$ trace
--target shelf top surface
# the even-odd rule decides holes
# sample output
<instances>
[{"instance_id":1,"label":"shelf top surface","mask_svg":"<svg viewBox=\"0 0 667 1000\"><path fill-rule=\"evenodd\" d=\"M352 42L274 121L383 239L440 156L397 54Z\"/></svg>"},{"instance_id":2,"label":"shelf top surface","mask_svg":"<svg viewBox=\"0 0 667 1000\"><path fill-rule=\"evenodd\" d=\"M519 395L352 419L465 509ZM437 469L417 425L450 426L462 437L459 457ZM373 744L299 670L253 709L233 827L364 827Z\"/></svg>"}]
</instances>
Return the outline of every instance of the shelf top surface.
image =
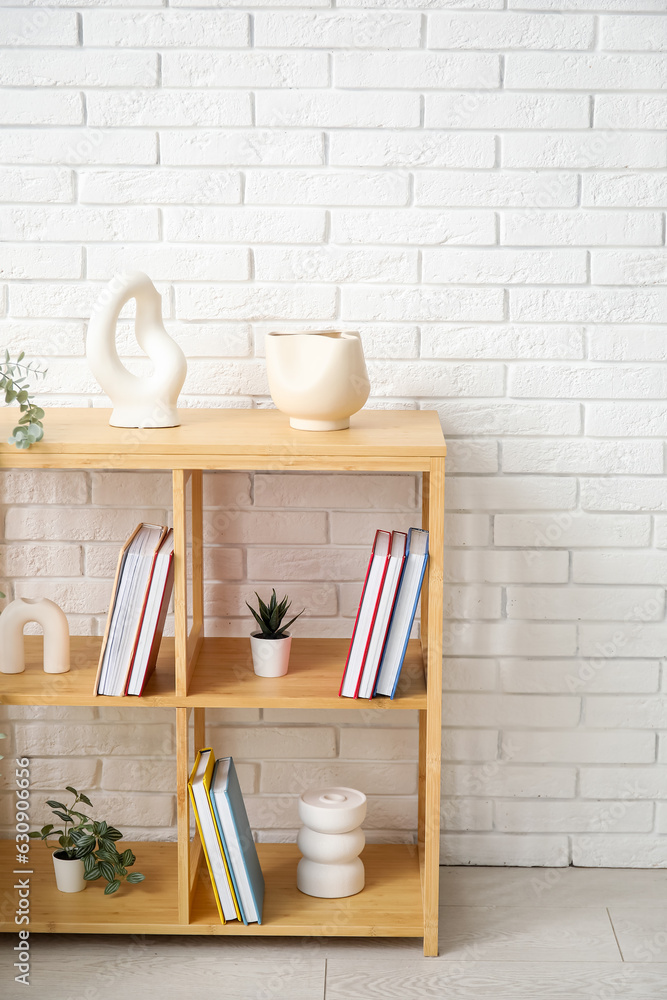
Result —
<instances>
[{"instance_id":1,"label":"shelf top surface","mask_svg":"<svg viewBox=\"0 0 667 1000\"><path fill-rule=\"evenodd\" d=\"M437 413L431 410L363 410L351 418L350 429L330 432L301 431L290 428L288 417L273 409L180 409L180 427L155 429L117 428L109 425L110 410L97 408L52 408L46 410L44 440L26 451L20 451L6 442L18 417L14 408L6 407L0 416L0 465L20 468L59 464L62 468L85 466L104 467L105 459L118 468L169 467L233 467L234 459L253 460L258 468L288 468L299 460L312 461L315 469L319 460L352 459L363 463L364 459L421 459L445 456L446 446Z\"/></svg>"},{"instance_id":2,"label":"shelf top surface","mask_svg":"<svg viewBox=\"0 0 667 1000\"><path fill-rule=\"evenodd\" d=\"M296 709L352 709L379 712L386 710L426 709L426 694L420 641L411 639L395 698L356 699L340 698L338 693L349 643L347 639L294 638L288 675L278 678L261 678L254 674L249 640L245 638L205 638L187 696L176 696L174 680L174 639L166 636L162 641L157 668L141 697L96 697L93 692L102 639L98 637L71 637L71 670L62 674L45 674L42 668L42 637L29 635L25 640L25 672L17 674L0 674L0 705L48 705L140 708L145 707L256 707Z\"/></svg>"},{"instance_id":3,"label":"shelf top surface","mask_svg":"<svg viewBox=\"0 0 667 1000\"><path fill-rule=\"evenodd\" d=\"M83 893L71 894L57 892L49 850L43 844L32 842L30 852L33 891L30 914L30 929L36 932L111 933L151 934L158 933L285 936L297 935L358 936L423 936L423 923L419 864L416 847L402 844L367 845L361 857L366 868L366 887L358 895L338 900L310 897L297 890L296 870L300 854L295 843L257 844L266 886L262 925L252 924L246 927L237 920L221 925L206 869L200 866L191 923L180 924L177 903L177 844L146 841L134 843L122 841L119 849L131 848L137 857L136 869L147 877L140 885L123 887L119 893L105 898L101 882L91 882ZM15 841L0 841L0 892L12 893L16 877L12 872L16 848ZM13 914L0 918L0 931L16 931Z\"/></svg>"}]
</instances>

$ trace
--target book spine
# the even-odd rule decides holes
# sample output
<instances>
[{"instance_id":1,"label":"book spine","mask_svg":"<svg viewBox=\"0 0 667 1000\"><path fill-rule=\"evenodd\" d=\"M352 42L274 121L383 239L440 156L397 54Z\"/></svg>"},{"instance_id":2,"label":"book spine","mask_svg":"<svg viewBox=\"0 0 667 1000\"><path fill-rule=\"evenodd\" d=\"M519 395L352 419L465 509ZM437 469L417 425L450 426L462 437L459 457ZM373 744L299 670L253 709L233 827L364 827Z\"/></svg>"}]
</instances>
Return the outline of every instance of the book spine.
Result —
<instances>
[{"instance_id":1,"label":"book spine","mask_svg":"<svg viewBox=\"0 0 667 1000\"><path fill-rule=\"evenodd\" d=\"M354 695L354 699L358 698L358 694L363 674L364 667L370 644L381 598L385 579L390 559L390 548L389 548L385 559L376 599L364 650Z\"/></svg>"},{"instance_id":2,"label":"book spine","mask_svg":"<svg viewBox=\"0 0 667 1000\"><path fill-rule=\"evenodd\" d=\"M428 560L428 547L424 555L421 573L417 589L409 627L407 633L401 656L400 661L392 691L390 697L392 701L394 699L401 673L411 633L422 588L426 567Z\"/></svg>"},{"instance_id":3,"label":"book spine","mask_svg":"<svg viewBox=\"0 0 667 1000\"><path fill-rule=\"evenodd\" d=\"M376 531L375 537L370 558L368 563L361 595L352 635L339 691L339 697L343 697L343 688L347 672L349 661L353 647L366 589L375 553L375 549L379 532Z\"/></svg>"}]
</instances>

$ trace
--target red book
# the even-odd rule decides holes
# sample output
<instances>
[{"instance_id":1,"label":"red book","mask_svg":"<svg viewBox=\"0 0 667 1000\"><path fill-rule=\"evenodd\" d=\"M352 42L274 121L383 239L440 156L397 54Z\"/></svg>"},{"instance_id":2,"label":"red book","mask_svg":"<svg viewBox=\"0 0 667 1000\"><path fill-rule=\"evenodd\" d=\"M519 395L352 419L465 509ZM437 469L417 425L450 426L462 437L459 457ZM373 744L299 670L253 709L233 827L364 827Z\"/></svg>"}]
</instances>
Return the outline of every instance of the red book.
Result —
<instances>
[{"instance_id":1,"label":"red book","mask_svg":"<svg viewBox=\"0 0 667 1000\"><path fill-rule=\"evenodd\" d=\"M391 543L391 532L378 530L375 536L372 553L368 566L340 690L338 696L357 698L363 669L371 638L390 557Z\"/></svg>"},{"instance_id":2,"label":"red book","mask_svg":"<svg viewBox=\"0 0 667 1000\"><path fill-rule=\"evenodd\" d=\"M402 571L406 556L407 533L393 531L390 556L374 624L358 690L358 697L365 698L372 697L387 636L389 624L395 603Z\"/></svg>"}]
</instances>

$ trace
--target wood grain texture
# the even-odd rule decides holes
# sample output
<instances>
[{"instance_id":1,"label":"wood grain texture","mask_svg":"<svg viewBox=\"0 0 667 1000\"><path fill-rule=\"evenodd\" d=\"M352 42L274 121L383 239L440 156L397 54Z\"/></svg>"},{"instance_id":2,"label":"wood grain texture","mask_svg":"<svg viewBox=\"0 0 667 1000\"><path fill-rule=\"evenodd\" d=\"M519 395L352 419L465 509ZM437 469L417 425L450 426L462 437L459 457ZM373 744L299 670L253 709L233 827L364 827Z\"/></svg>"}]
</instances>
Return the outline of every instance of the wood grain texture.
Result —
<instances>
[{"instance_id":1,"label":"wood grain texture","mask_svg":"<svg viewBox=\"0 0 667 1000\"><path fill-rule=\"evenodd\" d=\"M177 845L151 842L128 844L137 854L137 869L146 875L146 881L137 886L123 887L118 894L106 898L100 885L92 884L81 893L68 895L56 891L50 852L40 844L30 850L35 890L31 899L31 932L154 934L199 934L261 936L373 936L422 937L422 908L416 847L406 845L367 845L362 855L366 870L366 885L362 892L346 899L323 900L301 894L296 887L296 867L301 854L295 844L259 844L258 852L266 884L263 924L246 926L235 920L222 925L215 905L208 871L201 865L189 924L179 914ZM0 843L0 891L12 894L14 844L8 841ZM0 932L14 932L13 910L0 921ZM182 835L179 844L187 846L188 842Z\"/></svg>"},{"instance_id":2,"label":"wood grain texture","mask_svg":"<svg viewBox=\"0 0 667 1000\"><path fill-rule=\"evenodd\" d=\"M117 1000L128 992L141 1000L175 1000L226 997L236 1000L324 1000L325 959L303 955L296 961L255 960L250 954L242 960L228 957L226 944L222 954L219 946L216 954L202 955L200 947L190 948L188 954L175 956L170 949L155 948L149 940L131 938L113 959L105 954L106 948L86 949L87 939L81 942L83 949L71 958L57 951L52 953L44 948L41 940L35 939L30 984L32 996L58 1000ZM21 1000L26 994L25 987L9 981L3 988L3 1000ZM200 942L190 941L196 947Z\"/></svg>"},{"instance_id":3,"label":"wood grain texture","mask_svg":"<svg viewBox=\"0 0 667 1000\"><path fill-rule=\"evenodd\" d=\"M426 470L431 456L445 456L445 442L436 412L424 410L363 410L352 417L350 429L333 432L309 432L290 429L288 418L275 409L180 409L181 427L158 429L130 429L109 427L109 409L47 408L44 440L27 451L20 451L6 443L15 420L11 410L0 411L0 462L4 467L25 468L219 469L230 468L275 469L287 468L330 469L335 461L351 469Z\"/></svg>"},{"instance_id":4,"label":"wood grain texture","mask_svg":"<svg viewBox=\"0 0 667 1000\"><path fill-rule=\"evenodd\" d=\"M191 887L194 880L191 873L191 860L195 860L191 855L190 832L190 807L188 783L190 773L189 728L190 709L185 708L176 708L176 777L177 833L178 837L177 848L177 902L179 923L186 924L190 921Z\"/></svg>"},{"instance_id":5,"label":"wood grain texture","mask_svg":"<svg viewBox=\"0 0 667 1000\"><path fill-rule=\"evenodd\" d=\"M187 541L187 489L188 473L182 470L174 470L172 475L174 548L174 597L175 671L175 691L180 696L186 696L188 688L188 592Z\"/></svg>"},{"instance_id":6,"label":"wood grain texture","mask_svg":"<svg viewBox=\"0 0 667 1000\"><path fill-rule=\"evenodd\" d=\"M42 638L28 636L26 640L26 670L21 674L0 674L0 704L32 705L119 706L140 710L144 707L251 707L318 708L384 712L426 708L426 688L419 640L411 640L396 698L355 699L339 698L338 693L349 643L348 639L294 638L292 646L289 674L281 678L260 678L254 674L248 638L204 638L188 695L176 695L174 688L174 638L163 638L156 670L141 697L93 697L93 686L102 637L71 637L72 656L70 672L59 675L45 675L42 668Z\"/></svg>"},{"instance_id":7,"label":"wood grain texture","mask_svg":"<svg viewBox=\"0 0 667 1000\"><path fill-rule=\"evenodd\" d=\"M393 962L389 957L384 961L364 962L362 967L351 968L349 960L329 959L327 963L326 1000L594 1000L666 1000L667 967L636 964L588 963L478 962L449 962L444 958L434 962Z\"/></svg>"},{"instance_id":8,"label":"wood grain texture","mask_svg":"<svg viewBox=\"0 0 667 1000\"><path fill-rule=\"evenodd\" d=\"M442 667L444 553L444 510L445 458L433 458L431 464L428 486L429 555L428 566L428 623L427 684L427 713L425 723L425 737L421 734L420 747L425 756L425 780L423 813L424 833L423 846L424 864L424 955L435 957L438 953L439 860L440 844L440 769L441 763Z\"/></svg>"},{"instance_id":9,"label":"wood grain texture","mask_svg":"<svg viewBox=\"0 0 667 1000\"><path fill-rule=\"evenodd\" d=\"M541 910L531 905L527 899L527 905L510 907L502 906L442 907L440 914L440 952L450 960L465 960L471 956L484 961L524 961L528 955L534 961L592 961L621 962L621 956L607 912L603 906L557 907Z\"/></svg>"},{"instance_id":10,"label":"wood grain texture","mask_svg":"<svg viewBox=\"0 0 667 1000\"><path fill-rule=\"evenodd\" d=\"M43 672L43 636L25 636L25 672L12 675L0 673L0 704L89 706L166 707L176 706L174 683L174 638L164 638L159 652L156 670L147 683L145 692L141 697L131 696L121 698L105 696L93 696L95 676L102 642L101 636L72 636L70 642L70 669L67 673L50 675Z\"/></svg>"},{"instance_id":11,"label":"wood grain texture","mask_svg":"<svg viewBox=\"0 0 667 1000\"><path fill-rule=\"evenodd\" d=\"M325 708L366 710L382 712L425 707L426 695L420 644L418 640L411 641L397 695L393 700L388 698L362 699L339 698L338 693L349 644L347 639L293 638L288 674L279 678L261 678L254 673L248 639L205 639L188 695L188 703L210 706L248 707Z\"/></svg>"},{"instance_id":12,"label":"wood grain texture","mask_svg":"<svg viewBox=\"0 0 667 1000\"><path fill-rule=\"evenodd\" d=\"M623 958L626 962L667 962L667 906L657 907L631 905L625 904L611 907L608 912ZM636 899L640 894L634 894Z\"/></svg>"},{"instance_id":13,"label":"wood grain texture","mask_svg":"<svg viewBox=\"0 0 667 1000\"><path fill-rule=\"evenodd\" d=\"M615 869L566 867L547 869L469 866L463 867L442 866L440 870L441 906L520 906L529 905L541 908L587 906L607 906L613 914L616 907L628 907L638 900L646 909L663 906L667 909L667 869Z\"/></svg>"}]
</instances>

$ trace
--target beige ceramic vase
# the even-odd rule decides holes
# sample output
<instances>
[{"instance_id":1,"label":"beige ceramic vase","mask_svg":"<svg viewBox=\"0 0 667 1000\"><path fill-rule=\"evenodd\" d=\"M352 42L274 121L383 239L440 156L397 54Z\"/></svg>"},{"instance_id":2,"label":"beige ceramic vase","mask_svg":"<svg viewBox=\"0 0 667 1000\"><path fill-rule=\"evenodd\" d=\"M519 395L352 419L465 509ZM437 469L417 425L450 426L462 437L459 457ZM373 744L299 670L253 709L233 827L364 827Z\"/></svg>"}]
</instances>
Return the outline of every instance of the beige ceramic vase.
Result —
<instances>
[{"instance_id":1,"label":"beige ceramic vase","mask_svg":"<svg viewBox=\"0 0 667 1000\"><path fill-rule=\"evenodd\" d=\"M311 431L332 431L349 427L350 417L364 406L370 392L370 385L360 337L356 332L310 331L297 333L270 332L266 339L266 358L270 392L276 407L290 417L290 426L296 429Z\"/></svg>"}]
</instances>

